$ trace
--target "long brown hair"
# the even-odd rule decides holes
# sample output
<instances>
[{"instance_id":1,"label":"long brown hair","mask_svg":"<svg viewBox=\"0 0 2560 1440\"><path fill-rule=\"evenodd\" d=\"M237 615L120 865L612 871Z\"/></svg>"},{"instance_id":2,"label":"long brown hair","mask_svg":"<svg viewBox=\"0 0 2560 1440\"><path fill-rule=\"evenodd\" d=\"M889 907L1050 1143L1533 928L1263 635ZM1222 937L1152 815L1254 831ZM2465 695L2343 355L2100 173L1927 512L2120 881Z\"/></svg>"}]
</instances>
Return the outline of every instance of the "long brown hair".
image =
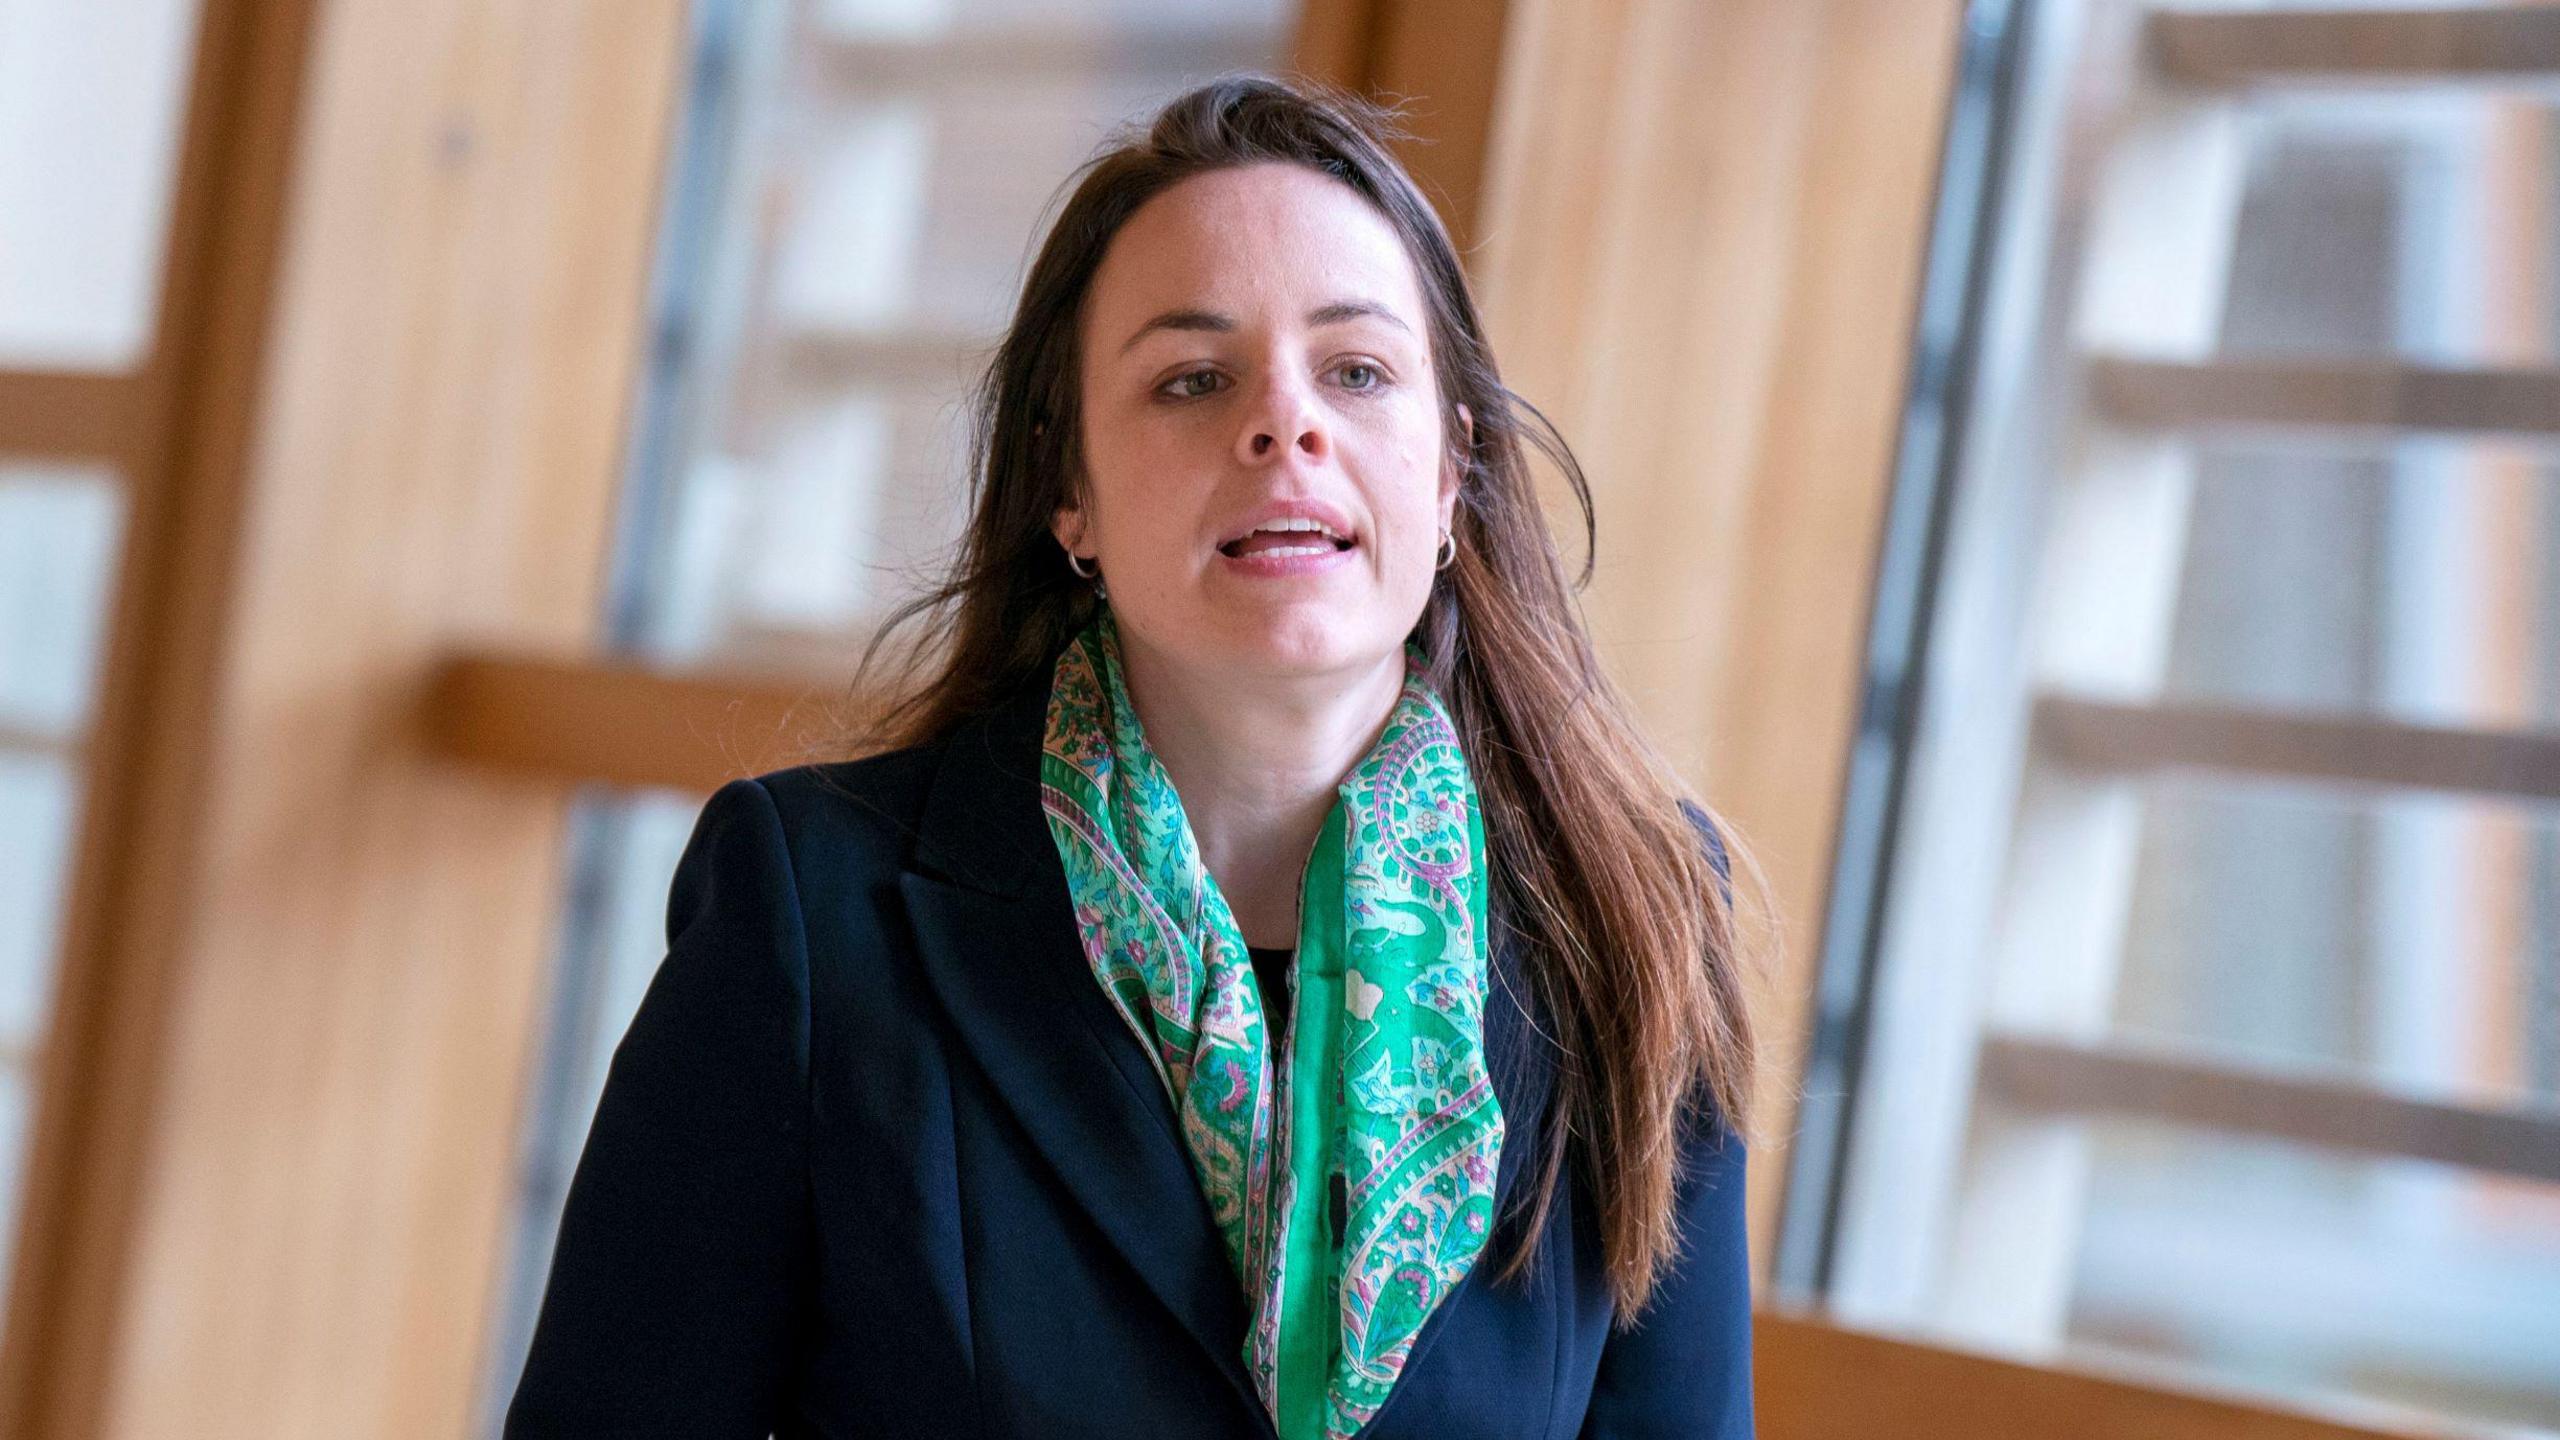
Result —
<instances>
[{"instance_id":1,"label":"long brown hair","mask_svg":"<svg viewBox=\"0 0 2560 1440\"><path fill-rule=\"evenodd\" d=\"M1395 112L1332 88L1250 72L1226 74L1177 97L1087 161L1030 267L1010 326L975 388L971 451L971 518L943 576L890 614L863 654L855 693L876 698L851 743L861 753L930 742L1047 670L1097 604L1092 583L1072 573L1048 523L1070 494L1080 494L1079 324L1091 280L1120 226L1150 198L1200 173L1270 161L1303 164L1352 186L1395 227L1419 273L1447 443L1462 459L1454 560L1437 581L1416 629L1470 761L1492 851L1492 923L1517 937L1561 1056L1522 1241L1499 1279L1526 1271L1568 1162L1583 1174L1597 1204L1606 1265L1622 1323L1631 1323L1681 1246L1674 1204L1682 1140L1708 1103L1725 1126L1743 1131L1754 1059L1735 906L1682 803L1715 825L1730 865L1748 863L1732 836L1647 741L1597 662L1535 492L1524 446L1533 446L1561 470L1581 511L1587 549L1596 532L1588 483L1554 426L1501 382L1459 259L1438 217L1386 145L1406 136ZM897 681L872 679L891 632L922 620ZM1462 403L1474 418L1471 440L1456 412Z\"/></svg>"}]
</instances>

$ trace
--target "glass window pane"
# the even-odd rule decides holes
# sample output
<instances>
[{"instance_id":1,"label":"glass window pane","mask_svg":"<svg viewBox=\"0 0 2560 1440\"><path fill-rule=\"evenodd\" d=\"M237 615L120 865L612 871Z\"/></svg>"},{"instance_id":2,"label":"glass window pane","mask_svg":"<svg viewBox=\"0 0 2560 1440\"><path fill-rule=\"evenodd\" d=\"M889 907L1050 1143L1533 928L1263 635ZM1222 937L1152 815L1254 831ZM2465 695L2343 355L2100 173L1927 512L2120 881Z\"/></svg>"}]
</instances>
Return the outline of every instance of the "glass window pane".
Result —
<instances>
[{"instance_id":1,"label":"glass window pane","mask_svg":"<svg viewBox=\"0 0 2560 1440\"><path fill-rule=\"evenodd\" d=\"M800 29L762 15L743 30L733 149L699 181L706 219L696 280L680 300L697 359L673 382L689 391L685 431L639 462L654 474L633 493L656 497L635 530L624 642L664 658L838 665L883 614L914 592L960 531L968 390L1008 315L1047 208L1107 133L1211 70L1273 64L1294 20L1294 6L1207 7L1171 21L1183 44L1166 45L1167 19L1151 10L1092 3L925 4L864 2L819 7Z\"/></svg>"},{"instance_id":2,"label":"glass window pane","mask_svg":"<svg viewBox=\"0 0 2560 1440\"><path fill-rule=\"evenodd\" d=\"M2158 1125L2107 1123L2092 1126L2086 1226L2074 1265L2069 1333L2075 1347L2139 1357L2168 1357L2210 1367L2263 1392L2348 1391L2423 1412L2453 1410L2498 1423L2548 1427L2560 1385L2560 1301L2560 1186L2492 1178L2405 1160L2355 1156Z\"/></svg>"},{"instance_id":3,"label":"glass window pane","mask_svg":"<svg viewBox=\"0 0 2560 1440\"><path fill-rule=\"evenodd\" d=\"M1062 32L1088 34L1103 42L1126 39L1130 32L1171 27L1240 27L1276 35L1294 20L1295 0L1221 0L1217 3L1167 6L1159 0L820 0L817 11L821 28L846 36L922 37L997 33L1037 26L1046 34Z\"/></svg>"},{"instance_id":4,"label":"glass window pane","mask_svg":"<svg viewBox=\"0 0 2560 1440\"><path fill-rule=\"evenodd\" d=\"M2547 959L2560 944L2560 809L2407 793L2370 798L2302 786L2179 776L2143 786L2143 830L2111 1019L2115 1032L2244 1062L2351 1072L2391 1091L2472 1104L2509 1105L2560 1098L2560 972Z\"/></svg>"},{"instance_id":5,"label":"glass window pane","mask_svg":"<svg viewBox=\"0 0 2560 1440\"><path fill-rule=\"evenodd\" d=\"M781 333L905 329L991 341L1009 312L1045 205L1115 124L1181 88L1183 74L1133 71L959 78L902 94L880 95L861 89L815 97L793 143L775 156L776 240L773 318Z\"/></svg>"},{"instance_id":6,"label":"glass window pane","mask_svg":"<svg viewBox=\"0 0 2560 1440\"><path fill-rule=\"evenodd\" d=\"M29 1057L44 1035L57 964L61 917L78 813L77 781L70 761L58 756L0 749L0 1056Z\"/></svg>"},{"instance_id":7,"label":"glass window pane","mask_svg":"<svg viewBox=\"0 0 2560 1440\"><path fill-rule=\"evenodd\" d=\"M663 618L652 648L659 655L783 661L828 653L924 583L930 561L959 533L963 492L947 480L964 463L966 415L951 391L919 383L855 384L772 398L758 419L754 444L738 456L700 455L678 496L675 531L679 545L658 571Z\"/></svg>"},{"instance_id":8,"label":"glass window pane","mask_svg":"<svg viewBox=\"0 0 2560 1440\"><path fill-rule=\"evenodd\" d=\"M6 1294L22 1191L37 1058L47 1030L58 960L62 915L79 810L78 783L72 764L62 756L0 748L0 1294Z\"/></svg>"},{"instance_id":9,"label":"glass window pane","mask_svg":"<svg viewBox=\"0 0 2560 1440\"><path fill-rule=\"evenodd\" d=\"M2543 560L2560 549L2560 452L2506 441L2439 437L2384 438L2361 444L2276 446L2223 441L2198 447L2176 606L2160 685L2165 698L2268 709L2369 716L2428 726L2507 729L2528 727L2558 710L2548 677L2560 670L2560 571Z\"/></svg>"},{"instance_id":10,"label":"glass window pane","mask_svg":"<svg viewBox=\"0 0 2560 1440\"><path fill-rule=\"evenodd\" d=\"M0 369L127 371L137 366L152 345L197 14L196 0L0 0L0 257Z\"/></svg>"},{"instance_id":11,"label":"glass window pane","mask_svg":"<svg viewBox=\"0 0 2560 1440\"><path fill-rule=\"evenodd\" d=\"M1951 426L1953 453L1893 510L1913 525L1891 553L1930 556L1910 633L1878 626L1876 715L1917 697L1908 731L1876 721L1846 804L1806 1109L1819 1134L1796 1149L1779 1271L1841 1318L2042 1358L2095 1349L2321 1406L2370 1400L2440 1416L2560 1427L2560 1185L2465 1138L2560 1112L2560 688L2560 170L2560 96L2544 85L2420 76L2350 86L2269 75L2225 84L2163 69L2176 51L2147 43L2165 10L2129 0L2036 0L2011 12L2018 62L1986 128L1950 127L1949 197L1981 178L1992 203L1947 214L1963 263L1936 263L1938 314L1914 424ZM2408 757L2412 740L2491 747L2506 776L2456 795ZM2307 1135L2391 1150L2359 1156L2307 1149Z\"/></svg>"},{"instance_id":12,"label":"glass window pane","mask_svg":"<svg viewBox=\"0 0 2560 1440\"><path fill-rule=\"evenodd\" d=\"M87 725L101 666L120 555L124 492L114 473L99 469L38 467L0 463L0 734L69 740Z\"/></svg>"},{"instance_id":13,"label":"glass window pane","mask_svg":"<svg viewBox=\"0 0 2560 1440\"><path fill-rule=\"evenodd\" d=\"M22 1205L26 1152L32 1119L33 1089L31 1068L20 1065L0 1066L0 1278L9 1275L14 1265L18 1215Z\"/></svg>"}]
</instances>

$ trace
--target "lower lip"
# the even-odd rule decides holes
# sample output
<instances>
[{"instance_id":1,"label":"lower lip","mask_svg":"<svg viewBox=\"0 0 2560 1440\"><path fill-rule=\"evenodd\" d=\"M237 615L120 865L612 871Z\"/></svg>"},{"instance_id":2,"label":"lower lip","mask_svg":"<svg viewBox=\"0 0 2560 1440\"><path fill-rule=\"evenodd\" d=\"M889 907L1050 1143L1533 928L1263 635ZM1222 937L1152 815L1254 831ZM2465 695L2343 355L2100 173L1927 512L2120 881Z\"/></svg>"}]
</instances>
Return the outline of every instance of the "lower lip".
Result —
<instances>
[{"instance_id":1,"label":"lower lip","mask_svg":"<svg viewBox=\"0 0 2560 1440\"><path fill-rule=\"evenodd\" d=\"M1251 578L1283 578L1321 573L1349 563L1358 552L1355 545L1345 549L1329 549L1313 554L1282 554L1260 553L1232 557L1222 550L1215 552L1224 566L1230 570Z\"/></svg>"}]
</instances>

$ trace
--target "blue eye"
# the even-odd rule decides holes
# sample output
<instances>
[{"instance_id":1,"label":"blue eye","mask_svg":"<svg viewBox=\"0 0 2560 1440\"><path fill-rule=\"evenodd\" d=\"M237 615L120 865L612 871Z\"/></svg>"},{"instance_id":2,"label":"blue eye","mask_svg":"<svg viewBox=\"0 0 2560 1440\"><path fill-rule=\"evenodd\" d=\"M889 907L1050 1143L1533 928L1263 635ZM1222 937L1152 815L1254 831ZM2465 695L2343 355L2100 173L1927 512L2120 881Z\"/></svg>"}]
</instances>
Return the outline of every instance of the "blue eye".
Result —
<instances>
[{"instance_id":1,"label":"blue eye","mask_svg":"<svg viewBox=\"0 0 2560 1440\"><path fill-rule=\"evenodd\" d=\"M1351 362L1340 368L1345 373L1356 371L1365 372L1373 377L1372 383L1348 387L1357 390L1368 390L1377 388L1385 382L1377 367L1363 362Z\"/></svg>"}]
</instances>

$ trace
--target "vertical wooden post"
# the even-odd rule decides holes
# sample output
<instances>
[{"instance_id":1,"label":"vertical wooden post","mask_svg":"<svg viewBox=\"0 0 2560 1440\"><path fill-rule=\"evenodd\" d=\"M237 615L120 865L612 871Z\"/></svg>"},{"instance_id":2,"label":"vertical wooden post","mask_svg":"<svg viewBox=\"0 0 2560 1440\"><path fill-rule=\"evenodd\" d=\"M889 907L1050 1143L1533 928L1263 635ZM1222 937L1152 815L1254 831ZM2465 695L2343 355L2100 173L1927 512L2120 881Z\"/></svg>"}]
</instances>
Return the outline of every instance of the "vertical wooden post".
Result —
<instances>
[{"instance_id":1,"label":"vertical wooden post","mask_svg":"<svg viewBox=\"0 0 2560 1440\"><path fill-rule=\"evenodd\" d=\"M56 991L38 1078L0 1370L0 1433L43 1437L95 1435L154 1104L164 1077L158 1054L201 828L200 798L250 421L262 389L269 309L315 6L307 0L203 0L183 120L155 344L134 376L86 377L59 386L108 402L90 406L95 432L81 449L113 460L127 485L129 516L86 761L82 820L66 898Z\"/></svg>"},{"instance_id":2,"label":"vertical wooden post","mask_svg":"<svg viewBox=\"0 0 2560 1440\"><path fill-rule=\"evenodd\" d=\"M1661 737L1760 855L1784 915L1783 952L1758 1015L1768 1054L1752 1167L1754 1257L1767 1264L1799 1064L1838 801L1855 713L1871 571L1899 418L1944 111L1954 78L1962 0L1524 0L1514 8L1476 272L1507 381L1557 422L1588 472L1599 515L1599 563L1588 605L1605 657Z\"/></svg>"},{"instance_id":3,"label":"vertical wooden post","mask_svg":"<svg viewBox=\"0 0 2560 1440\"><path fill-rule=\"evenodd\" d=\"M1383 100L1410 102L1406 122L1424 141L1400 148L1398 157L1434 202L1462 254L1473 248L1480 231L1483 192L1513 7L1508 0L1305 0L1293 49L1296 68L1306 75Z\"/></svg>"},{"instance_id":4,"label":"vertical wooden post","mask_svg":"<svg viewBox=\"0 0 2560 1440\"><path fill-rule=\"evenodd\" d=\"M113 737L144 780L92 830L91 853L120 853L96 969L105 977L60 1048L81 1066L49 1087L78 1117L50 1116L51 1275L26 1293L12 1331L37 1334L28 1435L452 1436L467 1429L513 1184L508 1143L536 1038L555 895L563 801L434 760L417 730L418 692L441 653L476 640L578 648L594 638L628 403L644 344L645 275L686 38L683 0L447 1L391 6L335 3L215 8L251 16L236 104L210 122L260 161L222 204L270 202L281 224L243 220L215 237L216 277L275 272L181 317L210 357L172 451L211 482L173 510L151 704Z\"/></svg>"}]
</instances>

